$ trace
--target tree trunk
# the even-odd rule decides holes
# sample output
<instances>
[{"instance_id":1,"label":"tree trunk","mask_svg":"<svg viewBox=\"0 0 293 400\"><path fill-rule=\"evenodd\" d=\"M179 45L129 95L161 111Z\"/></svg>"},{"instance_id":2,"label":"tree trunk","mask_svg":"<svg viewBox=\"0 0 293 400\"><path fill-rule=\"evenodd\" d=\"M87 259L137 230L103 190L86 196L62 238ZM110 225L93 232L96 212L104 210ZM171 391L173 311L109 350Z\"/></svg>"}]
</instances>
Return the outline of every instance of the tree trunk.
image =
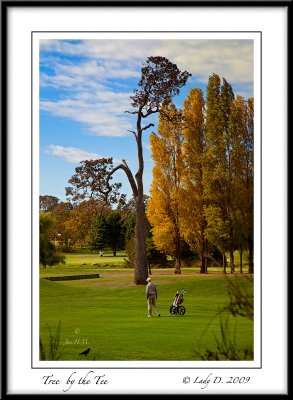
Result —
<instances>
[{"instance_id":1,"label":"tree trunk","mask_svg":"<svg viewBox=\"0 0 293 400\"><path fill-rule=\"evenodd\" d=\"M204 273L208 273L208 241L205 237L204 242Z\"/></svg>"},{"instance_id":2,"label":"tree trunk","mask_svg":"<svg viewBox=\"0 0 293 400\"><path fill-rule=\"evenodd\" d=\"M223 259L223 273L226 274L226 270L227 262L226 257L224 251L223 253L223 257L222 255Z\"/></svg>"},{"instance_id":3,"label":"tree trunk","mask_svg":"<svg viewBox=\"0 0 293 400\"><path fill-rule=\"evenodd\" d=\"M230 259L230 272L233 273L235 272L234 257L233 240L233 235L234 237L233 230L233 225L231 220L229 217L229 221L230 229L229 227L230 245L230 249L229 253Z\"/></svg>"},{"instance_id":4,"label":"tree trunk","mask_svg":"<svg viewBox=\"0 0 293 400\"><path fill-rule=\"evenodd\" d=\"M176 257L175 260L175 274L181 274L181 259L180 257Z\"/></svg>"},{"instance_id":5,"label":"tree trunk","mask_svg":"<svg viewBox=\"0 0 293 400\"><path fill-rule=\"evenodd\" d=\"M206 272L206 257L205 244L205 240L203 239L203 235L201 235L201 252L200 256L201 260L201 266L200 273L203 274Z\"/></svg>"},{"instance_id":6,"label":"tree trunk","mask_svg":"<svg viewBox=\"0 0 293 400\"><path fill-rule=\"evenodd\" d=\"M176 242L175 265L175 274L181 274L181 242L179 230L177 227L176 238Z\"/></svg>"},{"instance_id":7,"label":"tree trunk","mask_svg":"<svg viewBox=\"0 0 293 400\"><path fill-rule=\"evenodd\" d=\"M200 271L201 275L203 273L205 273L205 261L206 259L204 250L203 249L201 256L201 267Z\"/></svg>"},{"instance_id":8,"label":"tree trunk","mask_svg":"<svg viewBox=\"0 0 293 400\"><path fill-rule=\"evenodd\" d=\"M205 239L204 242L203 248L201 256L201 268L200 273L206 274L207 273L208 263L208 258L207 239Z\"/></svg>"},{"instance_id":9,"label":"tree trunk","mask_svg":"<svg viewBox=\"0 0 293 400\"><path fill-rule=\"evenodd\" d=\"M151 264L149 261L148 266L149 275L152 275L151 268Z\"/></svg>"},{"instance_id":10,"label":"tree trunk","mask_svg":"<svg viewBox=\"0 0 293 400\"><path fill-rule=\"evenodd\" d=\"M249 273L252 274L254 273L254 269L253 256L253 240L250 238L248 242L249 242Z\"/></svg>"},{"instance_id":11,"label":"tree trunk","mask_svg":"<svg viewBox=\"0 0 293 400\"><path fill-rule=\"evenodd\" d=\"M144 199L143 178L144 163L143 159L142 140L142 129L141 125L142 113L142 108L140 108L137 118L137 134L135 135L137 144L138 162L139 163L138 170L135 176L136 182L136 187L133 192L135 196L136 204L136 214L135 237L135 260L134 283L137 284L146 284L146 280L148 275L148 267L146 251L146 220Z\"/></svg>"},{"instance_id":12,"label":"tree trunk","mask_svg":"<svg viewBox=\"0 0 293 400\"><path fill-rule=\"evenodd\" d=\"M234 256L234 251L232 250L230 250L230 267L231 273L234 273L235 271Z\"/></svg>"},{"instance_id":13,"label":"tree trunk","mask_svg":"<svg viewBox=\"0 0 293 400\"><path fill-rule=\"evenodd\" d=\"M242 275L243 271L243 254L242 247L241 245L240 252L240 272Z\"/></svg>"},{"instance_id":14,"label":"tree trunk","mask_svg":"<svg viewBox=\"0 0 293 400\"><path fill-rule=\"evenodd\" d=\"M143 196L138 196L136 199L136 214L135 237L135 260L134 283L137 284L146 284L146 280L148 276L148 266L146 252L146 221L144 201Z\"/></svg>"}]
</instances>

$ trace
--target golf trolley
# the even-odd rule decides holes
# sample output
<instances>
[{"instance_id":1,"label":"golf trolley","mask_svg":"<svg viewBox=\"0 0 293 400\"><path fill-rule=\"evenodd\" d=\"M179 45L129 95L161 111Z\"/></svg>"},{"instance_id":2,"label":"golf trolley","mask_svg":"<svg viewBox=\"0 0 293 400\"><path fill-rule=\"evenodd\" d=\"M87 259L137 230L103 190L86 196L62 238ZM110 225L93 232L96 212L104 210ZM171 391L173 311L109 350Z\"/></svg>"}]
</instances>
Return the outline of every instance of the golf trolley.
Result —
<instances>
[{"instance_id":1,"label":"golf trolley","mask_svg":"<svg viewBox=\"0 0 293 400\"><path fill-rule=\"evenodd\" d=\"M177 291L174 298L172 305L170 307L170 314L173 315L179 314L180 315L184 315L186 310L185 311L185 307L181 305L183 301L183 296L186 291L187 290L182 290L180 293Z\"/></svg>"}]
</instances>

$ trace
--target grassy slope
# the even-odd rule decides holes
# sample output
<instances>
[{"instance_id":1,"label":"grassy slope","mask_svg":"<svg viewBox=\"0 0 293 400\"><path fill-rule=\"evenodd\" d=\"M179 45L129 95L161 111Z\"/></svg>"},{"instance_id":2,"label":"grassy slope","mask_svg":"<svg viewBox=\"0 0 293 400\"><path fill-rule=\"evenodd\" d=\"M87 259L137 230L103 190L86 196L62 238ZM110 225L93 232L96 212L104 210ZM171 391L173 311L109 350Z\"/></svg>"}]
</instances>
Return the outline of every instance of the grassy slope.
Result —
<instances>
[{"instance_id":1,"label":"grassy slope","mask_svg":"<svg viewBox=\"0 0 293 400\"><path fill-rule=\"evenodd\" d=\"M216 312L228 302L226 279L232 279L239 283L247 284L246 276L202 275L191 275L188 268L189 274L176 275L172 272L161 274L159 270L154 271L154 280L158 285L159 294L158 305L161 312L161 318L147 318L147 305L145 297L145 286L134 286L132 271L100 270L101 277L97 279L55 282L40 280L40 329L41 337L46 346L49 342L48 325L54 331L59 320L61 320L61 343L63 347L63 360L85 360L77 354L88 347L93 348L86 360L196 360L194 349L204 351L208 348L214 351L215 347L214 333L219 336L219 319ZM232 326L236 323L237 341L239 348L253 346L253 323L244 318L231 318ZM182 289L188 290L184 297L185 315L172 317L169 311L175 292ZM46 273L56 275L55 271L47 269ZM81 343L86 338L89 344ZM72 267L67 275L72 275ZM66 274L62 266L62 274Z\"/></svg>"}]
</instances>

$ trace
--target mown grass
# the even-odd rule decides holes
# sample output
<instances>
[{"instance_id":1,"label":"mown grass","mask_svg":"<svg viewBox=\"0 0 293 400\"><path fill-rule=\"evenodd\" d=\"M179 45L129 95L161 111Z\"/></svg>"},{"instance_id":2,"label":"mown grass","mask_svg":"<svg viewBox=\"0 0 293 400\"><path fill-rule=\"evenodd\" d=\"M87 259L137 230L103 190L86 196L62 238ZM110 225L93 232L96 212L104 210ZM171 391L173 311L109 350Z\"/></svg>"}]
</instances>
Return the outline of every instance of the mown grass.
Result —
<instances>
[{"instance_id":1,"label":"mown grass","mask_svg":"<svg viewBox=\"0 0 293 400\"><path fill-rule=\"evenodd\" d=\"M213 274L201 275L195 273L195 269L184 268L181 275L174 275L174 270L153 270L153 278L158 287L159 294L157 303L162 317L147 318L147 305L145 297L145 286L133 285L133 271L121 268L99 268L100 278L69 281L54 281L40 280L40 334L44 348L49 346L50 338L48 327L53 331L61 320L60 347L62 351L62 360L167 360L199 360L198 352L203 352L207 349L216 350L215 336L220 336L219 312L229 301L227 286L230 279L246 291L253 291L253 282L244 275L237 274L233 275ZM245 318L230 316L231 334L235 339L239 349L253 348L253 322ZM90 266L66 266L41 269L41 277L59 274L72 275L81 271L88 273L92 270L96 273L97 269ZM183 289L187 290L183 304L186 308L186 314L182 316L171 316L169 311L175 292ZM78 354L89 346L92 350L87 357Z\"/></svg>"}]
</instances>

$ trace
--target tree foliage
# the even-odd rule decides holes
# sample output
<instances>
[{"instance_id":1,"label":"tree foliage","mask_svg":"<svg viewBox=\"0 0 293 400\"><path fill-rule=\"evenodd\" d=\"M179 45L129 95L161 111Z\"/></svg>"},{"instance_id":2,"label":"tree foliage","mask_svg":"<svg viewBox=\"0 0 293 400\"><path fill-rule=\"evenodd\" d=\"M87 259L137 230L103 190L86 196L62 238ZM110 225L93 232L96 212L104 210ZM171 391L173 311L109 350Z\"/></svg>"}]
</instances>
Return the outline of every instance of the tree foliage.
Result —
<instances>
[{"instance_id":1,"label":"tree foliage","mask_svg":"<svg viewBox=\"0 0 293 400\"><path fill-rule=\"evenodd\" d=\"M39 221L40 237L39 244L40 242L39 250L40 262L45 269L47 265L54 265L60 263L65 263L65 257L58 253L54 244L49 237L49 229L54 225L54 220L50 214L42 212L41 211Z\"/></svg>"},{"instance_id":2,"label":"tree foliage","mask_svg":"<svg viewBox=\"0 0 293 400\"><path fill-rule=\"evenodd\" d=\"M94 219L91 226L89 233L88 239L88 243L91 250L99 251L104 249L104 248L107 244L107 229L106 218L104 214L103 213L99 213Z\"/></svg>"},{"instance_id":3,"label":"tree foliage","mask_svg":"<svg viewBox=\"0 0 293 400\"><path fill-rule=\"evenodd\" d=\"M181 228L182 235L193 251L197 253L201 260L201 273L207 273L207 266L208 244L205 234L205 230L207 222L204 213L204 197L203 174L204 161L205 139L205 101L202 89L195 88L190 90L188 97L184 102L183 117L183 128L182 133L183 141L184 163L184 172L183 176L184 182L184 203L181 208L182 209Z\"/></svg>"},{"instance_id":4,"label":"tree foliage","mask_svg":"<svg viewBox=\"0 0 293 400\"><path fill-rule=\"evenodd\" d=\"M48 195L41 195L39 198L39 207L40 211L44 212L48 211L47 212L51 211L58 205L59 201L59 200L56 196Z\"/></svg>"},{"instance_id":5,"label":"tree foliage","mask_svg":"<svg viewBox=\"0 0 293 400\"><path fill-rule=\"evenodd\" d=\"M81 161L79 166L75 168L75 173L69 180L70 186L66 188L66 196L74 203L78 203L88 199L98 203L112 204L117 203L121 196L119 190L121 187L121 183L117 183L111 184L112 177L111 172L113 172L113 158L101 158L103 159Z\"/></svg>"},{"instance_id":6,"label":"tree foliage","mask_svg":"<svg viewBox=\"0 0 293 400\"><path fill-rule=\"evenodd\" d=\"M92 199L79 202L81 203L74 204L68 219L64 222L64 228L66 235L70 238L73 243L86 244L89 234L90 228L96 215L102 212L110 212L111 208L103 203L99 203Z\"/></svg>"},{"instance_id":7,"label":"tree foliage","mask_svg":"<svg viewBox=\"0 0 293 400\"><path fill-rule=\"evenodd\" d=\"M92 223L91 228L89 232L88 242L90 246L91 250L102 250L108 246L112 249L114 257L116 255L118 250L123 250L125 247L125 232L126 228L122 220L120 212L115 211L111 211L107 213L99 213L95 218Z\"/></svg>"},{"instance_id":8,"label":"tree foliage","mask_svg":"<svg viewBox=\"0 0 293 400\"><path fill-rule=\"evenodd\" d=\"M125 227L122 220L121 215L120 213L113 211L108 214L106 219L107 229L107 243L112 250L113 251L113 255L116 256L117 252L117 251L122 250L125 248Z\"/></svg>"},{"instance_id":9,"label":"tree foliage","mask_svg":"<svg viewBox=\"0 0 293 400\"><path fill-rule=\"evenodd\" d=\"M141 78L138 84L139 89L134 89L134 94L130 97L132 101L131 105L137 110L134 113L139 115L141 118L145 118L151 114L156 113L161 111L162 105L170 103L173 97L179 94L180 90L186 83L191 74L186 71L180 71L176 64L171 63L166 57L155 56L157 57L148 57L141 69Z\"/></svg>"},{"instance_id":10,"label":"tree foliage","mask_svg":"<svg viewBox=\"0 0 293 400\"><path fill-rule=\"evenodd\" d=\"M234 240L235 238L233 220L233 202L232 191L233 183L232 166L233 136L229 128L229 118L231 106L234 99L234 94L231 86L224 78L222 82L218 75L214 74L209 79L207 90L207 98L205 146L205 162L203 172L205 208L205 217L207 222L206 237L213 243L223 252L230 252L230 258L231 272L234 272ZM223 228L217 235L217 227Z\"/></svg>"},{"instance_id":11,"label":"tree foliage","mask_svg":"<svg viewBox=\"0 0 293 400\"><path fill-rule=\"evenodd\" d=\"M223 255L223 271L226 272L226 253L229 253L230 272L234 272L234 251L239 250L241 257L243 249L249 249L249 272L253 272L253 142L254 121L253 98L246 101L240 96L234 96L233 88L225 79L213 74L209 79L205 99L201 89L191 89L184 103L184 108L180 119L170 115L171 103L163 107L159 122L158 133L151 135L152 156L155 163L148 212L148 218L153 226L154 242L157 247L173 255L174 247L174 233L183 238L202 260L201 272L207 272L208 259L212 259L212 252L217 248ZM174 132L176 132L178 141L174 140Z\"/></svg>"}]
</instances>

